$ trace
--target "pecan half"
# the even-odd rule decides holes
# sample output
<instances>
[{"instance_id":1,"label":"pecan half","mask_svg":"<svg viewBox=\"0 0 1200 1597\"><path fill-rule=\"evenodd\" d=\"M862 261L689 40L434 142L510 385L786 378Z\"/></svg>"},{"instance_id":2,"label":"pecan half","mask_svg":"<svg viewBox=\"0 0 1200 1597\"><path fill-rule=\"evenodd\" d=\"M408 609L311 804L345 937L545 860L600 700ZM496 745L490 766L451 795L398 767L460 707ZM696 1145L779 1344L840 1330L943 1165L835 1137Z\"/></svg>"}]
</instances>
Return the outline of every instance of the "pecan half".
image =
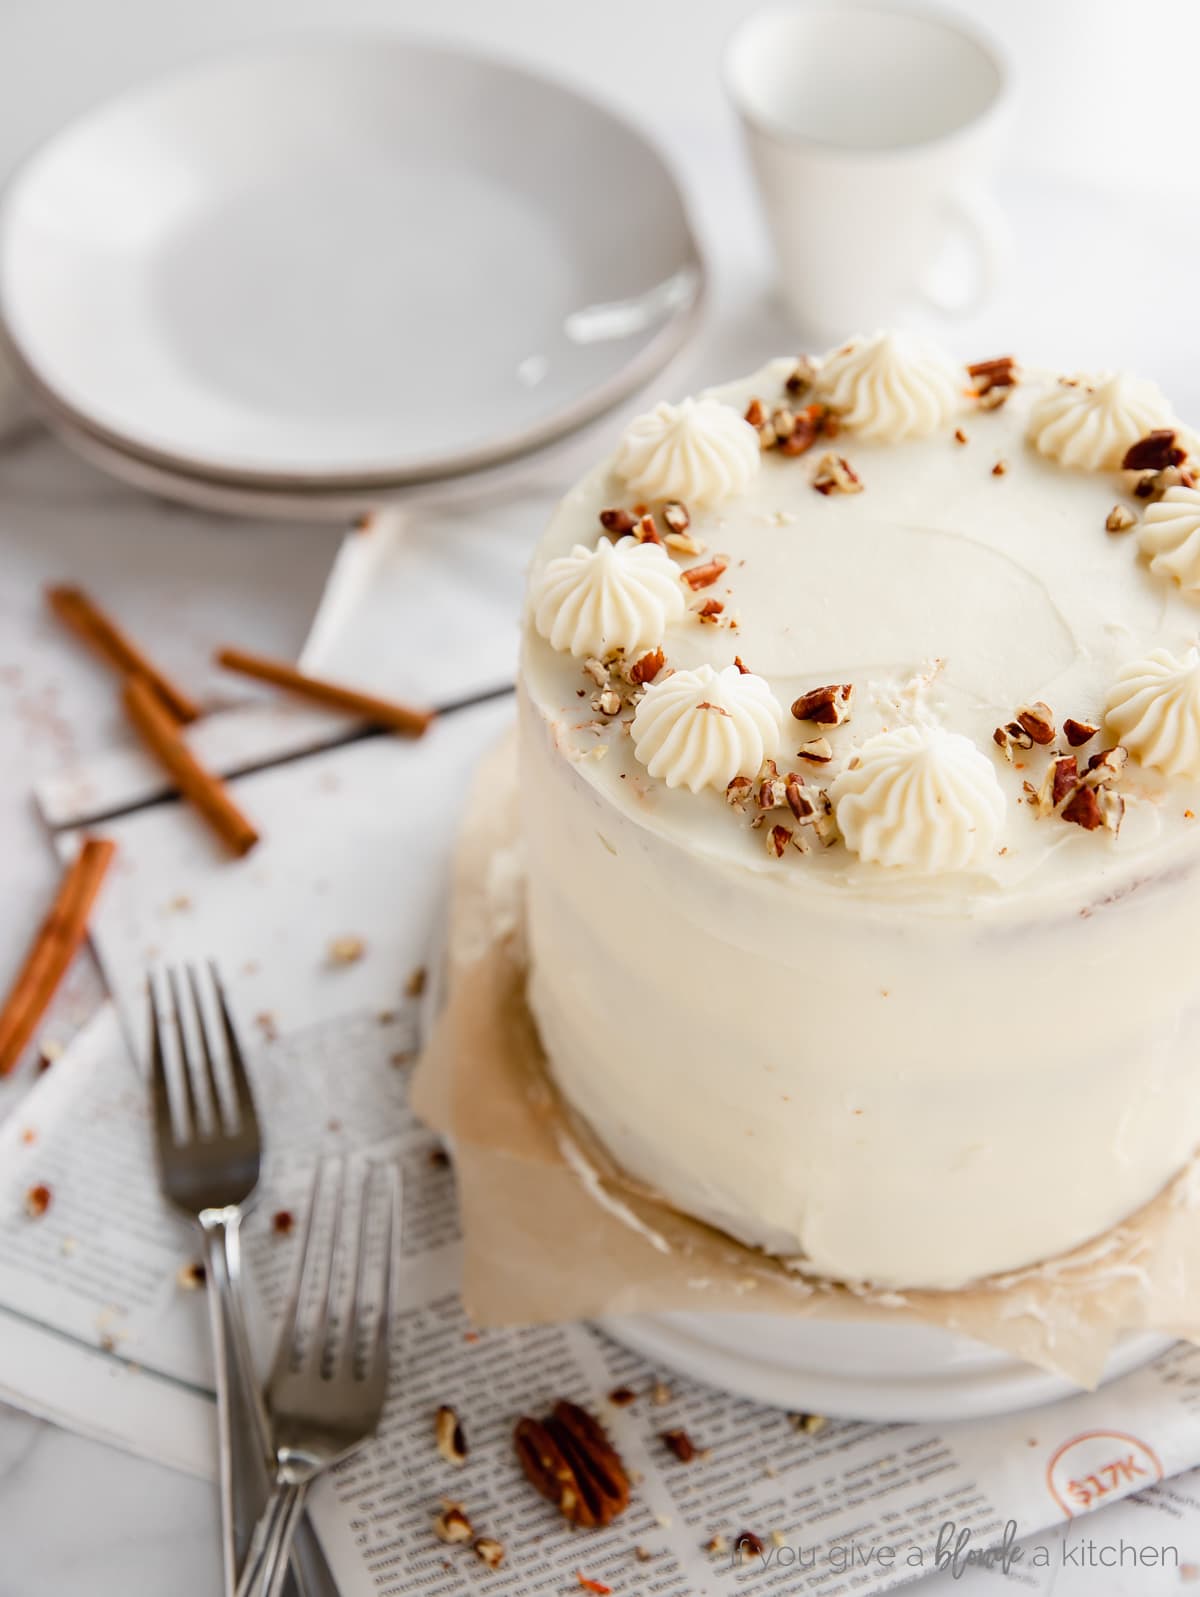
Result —
<instances>
[{"instance_id":1,"label":"pecan half","mask_svg":"<svg viewBox=\"0 0 1200 1597\"><path fill-rule=\"evenodd\" d=\"M1016 720L1036 745L1047 746L1054 741L1056 730L1053 715L1048 706L1042 700L1018 708Z\"/></svg>"},{"instance_id":2,"label":"pecan half","mask_svg":"<svg viewBox=\"0 0 1200 1597\"><path fill-rule=\"evenodd\" d=\"M811 721L824 725L841 725L848 721L852 715L854 688L852 684L829 684L811 690L801 695L791 705L791 715L799 721Z\"/></svg>"},{"instance_id":3,"label":"pecan half","mask_svg":"<svg viewBox=\"0 0 1200 1597\"><path fill-rule=\"evenodd\" d=\"M1072 747L1080 747L1088 742L1098 734L1099 726L1066 717L1063 723L1063 732L1067 742Z\"/></svg>"},{"instance_id":4,"label":"pecan half","mask_svg":"<svg viewBox=\"0 0 1200 1597\"><path fill-rule=\"evenodd\" d=\"M513 1442L523 1471L537 1491L554 1503L568 1522L586 1529L607 1526L628 1507L631 1486L623 1462L597 1421L580 1406L561 1399L544 1422L526 1416L517 1421Z\"/></svg>"},{"instance_id":5,"label":"pecan half","mask_svg":"<svg viewBox=\"0 0 1200 1597\"><path fill-rule=\"evenodd\" d=\"M1169 467L1181 465L1187 456L1187 450L1176 444L1176 431L1170 427L1153 430L1129 447L1122 461L1122 469L1138 471L1161 471Z\"/></svg>"}]
</instances>

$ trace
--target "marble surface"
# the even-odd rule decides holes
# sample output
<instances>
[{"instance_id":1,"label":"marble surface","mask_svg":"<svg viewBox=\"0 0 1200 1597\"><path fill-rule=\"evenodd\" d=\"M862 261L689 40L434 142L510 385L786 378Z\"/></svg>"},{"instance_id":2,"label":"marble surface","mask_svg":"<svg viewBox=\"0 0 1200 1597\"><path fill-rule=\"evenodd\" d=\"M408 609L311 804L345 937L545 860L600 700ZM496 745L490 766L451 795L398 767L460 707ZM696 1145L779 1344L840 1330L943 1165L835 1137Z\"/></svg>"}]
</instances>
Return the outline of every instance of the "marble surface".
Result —
<instances>
[{"instance_id":1,"label":"marble surface","mask_svg":"<svg viewBox=\"0 0 1200 1597\"><path fill-rule=\"evenodd\" d=\"M264 653L293 656L301 644L338 542L339 529L245 524L189 513L114 485L33 429L0 449L0 977L13 969L57 872L29 796L34 781L128 739L107 680L48 619L39 597L45 581L67 577L92 587L168 667L215 699L221 690L207 663L214 643L251 640ZM1025 70L1010 172L999 186L1017 235L1013 263L997 303L952 335L963 355L990 355L1014 344L1067 364L1101 355L1158 376L1179 407L1200 418L1200 372L1178 331L1200 230L1181 207L1147 203L1145 194L1171 167L1154 156L1172 143L1191 102L1161 80L1196 54L1177 31L1196 25L1189 9L1145 0L1139 26L1170 29L1177 48L1156 52L1156 70L1123 77L1120 41L1081 0L1013 0L1004 26ZM708 333L669 381L678 390L749 368L793 341L771 297L764 240L717 77L721 38L750 0L704 9L680 0L567 6L547 0L468 0L456 9L455 36L543 64L628 107L654 131L682 171L714 269L715 294ZM196 1597L219 1589L212 1488L0 1409L0 1597L116 1597L136 1590ZM0 174L63 117L117 88L210 46L280 28L356 17L429 28L429 9L411 0L253 0L221 0L185 13L135 0L84 10L70 0L0 8ZM62 1040L89 1014L101 989L96 971L81 958L42 1032ZM29 1072L0 1087L0 1115L26 1088ZM1000 21L985 0L963 0L961 8ZM1116 118L1110 93L1120 82L1125 99ZM523 541L513 538L512 560L524 559ZM1080 179L1103 171L1105 187Z\"/></svg>"}]
</instances>

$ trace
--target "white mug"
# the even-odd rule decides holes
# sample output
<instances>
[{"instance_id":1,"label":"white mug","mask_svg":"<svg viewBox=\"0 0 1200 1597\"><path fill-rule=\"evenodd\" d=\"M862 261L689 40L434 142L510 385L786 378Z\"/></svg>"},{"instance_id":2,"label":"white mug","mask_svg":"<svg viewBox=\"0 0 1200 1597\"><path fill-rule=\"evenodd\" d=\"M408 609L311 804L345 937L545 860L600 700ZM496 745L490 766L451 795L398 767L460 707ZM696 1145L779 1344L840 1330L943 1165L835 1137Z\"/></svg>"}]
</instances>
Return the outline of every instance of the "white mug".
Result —
<instances>
[{"instance_id":1,"label":"white mug","mask_svg":"<svg viewBox=\"0 0 1200 1597\"><path fill-rule=\"evenodd\" d=\"M970 314L989 297L1004 253L1006 229L993 200L982 186L1005 97L1007 67L995 47L953 18L853 0L801 0L755 13L734 33L726 55L726 82L742 123L779 263L782 297L804 331L835 337L894 321L917 301L948 314ZM956 232L966 237L970 255L969 282L952 294L937 285L948 243Z\"/></svg>"}]
</instances>

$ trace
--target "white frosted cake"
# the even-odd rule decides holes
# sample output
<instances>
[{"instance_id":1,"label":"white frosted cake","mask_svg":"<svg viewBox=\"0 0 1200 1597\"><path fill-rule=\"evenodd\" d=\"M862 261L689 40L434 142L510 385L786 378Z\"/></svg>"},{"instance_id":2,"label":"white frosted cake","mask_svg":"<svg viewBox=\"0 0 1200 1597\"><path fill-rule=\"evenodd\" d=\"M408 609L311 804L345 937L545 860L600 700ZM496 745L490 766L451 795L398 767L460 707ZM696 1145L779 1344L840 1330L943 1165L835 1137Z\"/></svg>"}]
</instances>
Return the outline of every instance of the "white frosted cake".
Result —
<instances>
[{"instance_id":1,"label":"white frosted cake","mask_svg":"<svg viewBox=\"0 0 1200 1597\"><path fill-rule=\"evenodd\" d=\"M520 773L528 881L529 999L557 1085L620 1165L675 1206L820 1275L877 1285L947 1287L1034 1263L1102 1233L1157 1193L1200 1143L1200 497L1187 466L1191 437L1156 386L1129 376L1038 372L1004 357L967 368L909 337L855 338L820 361L778 360L747 379L642 416L561 505L533 561L520 680Z\"/></svg>"}]
</instances>

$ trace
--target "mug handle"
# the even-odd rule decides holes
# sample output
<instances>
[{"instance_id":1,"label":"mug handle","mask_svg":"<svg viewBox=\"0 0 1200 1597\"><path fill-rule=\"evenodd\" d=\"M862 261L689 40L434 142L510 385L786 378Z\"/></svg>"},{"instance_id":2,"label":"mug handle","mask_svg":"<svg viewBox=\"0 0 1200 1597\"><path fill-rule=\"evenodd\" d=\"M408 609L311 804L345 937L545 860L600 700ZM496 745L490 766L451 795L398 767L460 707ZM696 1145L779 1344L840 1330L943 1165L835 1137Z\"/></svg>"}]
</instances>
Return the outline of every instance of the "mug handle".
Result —
<instances>
[{"instance_id":1,"label":"mug handle","mask_svg":"<svg viewBox=\"0 0 1200 1597\"><path fill-rule=\"evenodd\" d=\"M919 290L928 305L936 311L948 317L966 317L980 310L993 296L1010 252L1011 234L1007 219L991 194L982 190L962 190L948 197L944 204L948 229L963 236L970 247L973 261L971 279L962 293L949 294L927 282L918 283Z\"/></svg>"}]
</instances>

